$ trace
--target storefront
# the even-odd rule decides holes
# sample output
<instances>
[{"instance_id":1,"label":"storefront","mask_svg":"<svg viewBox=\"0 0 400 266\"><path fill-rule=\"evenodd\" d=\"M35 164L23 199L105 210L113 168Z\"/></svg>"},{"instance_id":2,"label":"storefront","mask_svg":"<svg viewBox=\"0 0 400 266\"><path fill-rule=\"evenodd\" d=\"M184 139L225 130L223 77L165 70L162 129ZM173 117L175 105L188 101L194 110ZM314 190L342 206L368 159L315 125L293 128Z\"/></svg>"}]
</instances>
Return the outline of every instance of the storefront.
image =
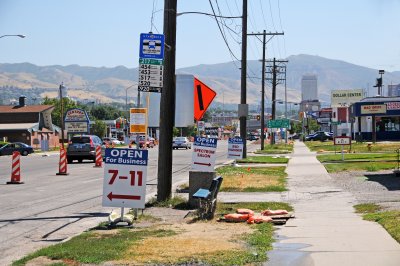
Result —
<instances>
[{"instance_id":1,"label":"storefront","mask_svg":"<svg viewBox=\"0 0 400 266\"><path fill-rule=\"evenodd\" d=\"M400 140L400 97L371 97L369 98L365 98L351 105L351 117L353 124L353 136L355 139L367 141L383 141Z\"/></svg>"}]
</instances>

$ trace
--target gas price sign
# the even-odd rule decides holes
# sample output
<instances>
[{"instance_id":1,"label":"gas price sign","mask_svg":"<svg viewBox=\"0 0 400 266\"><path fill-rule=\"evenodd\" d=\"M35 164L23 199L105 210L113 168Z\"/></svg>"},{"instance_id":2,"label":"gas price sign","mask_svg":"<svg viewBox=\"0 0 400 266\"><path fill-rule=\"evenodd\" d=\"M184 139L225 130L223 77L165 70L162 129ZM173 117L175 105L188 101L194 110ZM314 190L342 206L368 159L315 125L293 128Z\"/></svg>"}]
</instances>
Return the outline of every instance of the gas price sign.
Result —
<instances>
[{"instance_id":1,"label":"gas price sign","mask_svg":"<svg viewBox=\"0 0 400 266\"><path fill-rule=\"evenodd\" d=\"M144 209L145 205L146 187L148 156L148 150L122 149L107 149L105 151L105 159L103 191L102 206L113 207L124 207Z\"/></svg>"}]
</instances>

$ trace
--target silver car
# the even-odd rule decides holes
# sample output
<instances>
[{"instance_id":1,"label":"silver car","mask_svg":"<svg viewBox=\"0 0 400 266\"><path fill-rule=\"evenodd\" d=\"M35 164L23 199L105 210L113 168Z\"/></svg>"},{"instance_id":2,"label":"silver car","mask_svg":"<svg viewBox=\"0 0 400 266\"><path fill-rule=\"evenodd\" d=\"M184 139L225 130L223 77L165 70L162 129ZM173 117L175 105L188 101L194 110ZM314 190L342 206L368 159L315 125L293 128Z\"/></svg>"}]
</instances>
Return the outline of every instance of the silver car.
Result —
<instances>
[{"instance_id":1,"label":"silver car","mask_svg":"<svg viewBox=\"0 0 400 266\"><path fill-rule=\"evenodd\" d=\"M173 139L172 148L175 149L183 148L187 149L191 149L191 144L187 137L176 137Z\"/></svg>"}]
</instances>

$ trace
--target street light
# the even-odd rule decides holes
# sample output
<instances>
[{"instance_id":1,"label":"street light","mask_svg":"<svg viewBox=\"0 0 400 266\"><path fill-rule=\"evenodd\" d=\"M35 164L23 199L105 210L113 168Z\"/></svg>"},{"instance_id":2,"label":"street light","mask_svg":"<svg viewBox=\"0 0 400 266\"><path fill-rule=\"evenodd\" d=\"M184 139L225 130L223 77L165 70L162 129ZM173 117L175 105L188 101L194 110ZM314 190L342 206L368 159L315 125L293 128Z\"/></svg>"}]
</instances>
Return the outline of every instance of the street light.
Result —
<instances>
[{"instance_id":1,"label":"street light","mask_svg":"<svg viewBox=\"0 0 400 266\"><path fill-rule=\"evenodd\" d=\"M12 36L23 38L27 37L24 35L18 34L16 35L4 35L0 36L0 38Z\"/></svg>"},{"instance_id":2,"label":"street light","mask_svg":"<svg viewBox=\"0 0 400 266\"><path fill-rule=\"evenodd\" d=\"M127 121L129 121L129 116L128 101L128 89L132 88L135 84L134 84L130 86L126 88L125 87L126 95L126 107L127 117ZM128 133L128 128L126 132Z\"/></svg>"}]
</instances>

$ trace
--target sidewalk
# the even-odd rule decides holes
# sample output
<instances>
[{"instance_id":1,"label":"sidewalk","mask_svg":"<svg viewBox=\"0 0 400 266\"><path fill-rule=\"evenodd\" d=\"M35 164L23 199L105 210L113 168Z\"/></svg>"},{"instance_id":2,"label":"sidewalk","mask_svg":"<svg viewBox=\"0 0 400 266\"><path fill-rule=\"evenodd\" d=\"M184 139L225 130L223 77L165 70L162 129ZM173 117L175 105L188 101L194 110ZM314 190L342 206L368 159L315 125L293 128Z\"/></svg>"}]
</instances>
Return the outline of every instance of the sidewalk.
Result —
<instances>
[{"instance_id":1,"label":"sidewalk","mask_svg":"<svg viewBox=\"0 0 400 266\"><path fill-rule=\"evenodd\" d=\"M287 168L289 193L283 193L286 200L294 207L296 219L291 219L283 226L278 228L276 232L276 240L273 251L269 252L269 260L265 265L333 265L350 266L382 265L386 266L393 265L400 265L400 245L377 223L362 220L362 217L355 213L352 206L356 204L354 197L349 193L342 190L334 185L330 177L323 166L316 158L314 153L309 151L303 142L295 142L295 147Z\"/></svg>"}]
</instances>

